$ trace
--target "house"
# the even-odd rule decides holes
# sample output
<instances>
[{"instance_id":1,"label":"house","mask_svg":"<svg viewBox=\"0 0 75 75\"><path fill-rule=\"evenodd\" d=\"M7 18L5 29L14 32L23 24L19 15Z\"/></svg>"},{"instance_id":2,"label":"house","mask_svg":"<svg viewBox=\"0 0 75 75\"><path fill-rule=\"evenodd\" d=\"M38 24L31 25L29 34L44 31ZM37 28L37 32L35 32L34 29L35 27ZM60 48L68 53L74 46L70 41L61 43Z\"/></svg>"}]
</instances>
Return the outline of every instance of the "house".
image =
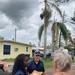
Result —
<instances>
[{"instance_id":1,"label":"house","mask_svg":"<svg viewBox=\"0 0 75 75\"><path fill-rule=\"evenodd\" d=\"M30 57L32 57L32 46L31 45L18 42L7 40L0 40L0 59L4 59L8 58L6 59L10 58L14 58L19 54L23 53L29 56Z\"/></svg>"}]
</instances>

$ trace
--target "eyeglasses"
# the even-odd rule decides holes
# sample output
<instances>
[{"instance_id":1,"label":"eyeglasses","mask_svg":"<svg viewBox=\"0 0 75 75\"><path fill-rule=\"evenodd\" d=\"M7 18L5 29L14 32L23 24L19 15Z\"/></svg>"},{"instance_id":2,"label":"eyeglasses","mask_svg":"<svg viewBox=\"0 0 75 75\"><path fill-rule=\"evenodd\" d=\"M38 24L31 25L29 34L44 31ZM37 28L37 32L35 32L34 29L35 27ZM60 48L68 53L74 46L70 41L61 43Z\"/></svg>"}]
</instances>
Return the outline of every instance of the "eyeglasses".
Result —
<instances>
[{"instance_id":1,"label":"eyeglasses","mask_svg":"<svg viewBox=\"0 0 75 75\"><path fill-rule=\"evenodd\" d=\"M37 55L35 56L39 56L41 55Z\"/></svg>"}]
</instances>

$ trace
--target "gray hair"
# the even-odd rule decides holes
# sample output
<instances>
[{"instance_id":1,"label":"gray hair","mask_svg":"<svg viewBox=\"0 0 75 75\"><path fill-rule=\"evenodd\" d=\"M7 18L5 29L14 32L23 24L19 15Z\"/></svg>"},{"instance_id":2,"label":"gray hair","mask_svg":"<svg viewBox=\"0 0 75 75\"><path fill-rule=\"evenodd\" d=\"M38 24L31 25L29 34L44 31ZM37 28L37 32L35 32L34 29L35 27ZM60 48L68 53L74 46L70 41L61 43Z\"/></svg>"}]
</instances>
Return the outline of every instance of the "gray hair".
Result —
<instances>
[{"instance_id":1,"label":"gray hair","mask_svg":"<svg viewBox=\"0 0 75 75\"><path fill-rule=\"evenodd\" d=\"M58 67L59 71L67 71L71 68L71 64L72 60L70 54L69 56L68 52L65 52L65 49L63 49L55 51L53 57L54 55L54 62L56 62Z\"/></svg>"}]
</instances>

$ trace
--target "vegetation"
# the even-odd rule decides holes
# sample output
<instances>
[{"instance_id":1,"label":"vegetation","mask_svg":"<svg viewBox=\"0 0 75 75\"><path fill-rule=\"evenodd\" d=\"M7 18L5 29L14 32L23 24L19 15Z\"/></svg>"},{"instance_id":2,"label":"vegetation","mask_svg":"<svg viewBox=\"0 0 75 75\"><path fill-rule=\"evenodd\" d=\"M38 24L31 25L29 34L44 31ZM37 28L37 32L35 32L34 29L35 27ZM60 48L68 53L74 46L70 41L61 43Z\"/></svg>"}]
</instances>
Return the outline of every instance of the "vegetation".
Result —
<instances>
[{"instance_id":1,"label":"vegetation","mask_svg":"<svg viewBox=\"0 0 75 75\"><path fill-rule=\"evenodd\" d=\"M53 61L49 59L42 59L41 57L42 62L43 61L45 68L53 67ZM8 59L4 59L5 62L10 63L14 63L15 59L16 58L10 58ZM75 58L74 60L71 62L75 62ZM30 58L30 60L31 60L31 59Z\"/></svg>"},{"instance_id":2,"label":"vegetation","mask_svg":"<svg viewBox=\"0 0 75 75\"><path fill-rule=\"evenodd\" d=\"M52 61L49 59L42 59L42 60L44 64L45 69L46 68L53 67L53 61Z\"/></svg>"},{"instance_id":3,"label":"vegetation","mask_svg":"<svg viewBox=\"0 0 75 75\"><path fill-rule=\"evenodd\" d=\"M54 22L52 25L52 43L54 48L54 42L56 47L57 45L58 41L58 37L60 30L61 32L61 33L65 41L68 39L69 35L69 33L66 27L63 23L59 22ZM41 39L42 34L44 29L44 25L40 26L38 34L39 39ZM57 25L57 26L56 27L56 25Z\"/></svg>"},{"instance_id":4,"label":"vegetation","mask_svg":"<svg viewBox=\"0 0 75 75\"><path fill-rule=\"evenodd\" d=\"M51 49L51 47L52 46L48 45L47 44L46 49Z\"/></svg>"},{"instance_id":5,"label":"vegetation","mask_svg":"<svg viewBox=\"0 0 75 75\"><path fill-rule=\"evenodd\" d=\"M7 62L11 63L9 62L14 62L15 60L15 58L8 58L10 59L7 58L2 60Z\"/></svg>"},{"instance_id":6,"label":"vegetation","mask_svg":"<svg viewBox=\"0 0 75 75\"><path fill-rule=\"evenodd\" d=\"M71 23L75 25L75 10L74 12L74 16L71 18L72 22Z\"/></svg>"},{"instance_id":7,"label":"vegetation","mask_svg":"<svg viewBox=\"0 0 75 75\"><path fill-rule=\"evenodd\" d=\"M73 53L74 49L73 48L69 46L65 46L64 48L69 50L67 51L72 51Z\"/></svg>"}]
</instances>

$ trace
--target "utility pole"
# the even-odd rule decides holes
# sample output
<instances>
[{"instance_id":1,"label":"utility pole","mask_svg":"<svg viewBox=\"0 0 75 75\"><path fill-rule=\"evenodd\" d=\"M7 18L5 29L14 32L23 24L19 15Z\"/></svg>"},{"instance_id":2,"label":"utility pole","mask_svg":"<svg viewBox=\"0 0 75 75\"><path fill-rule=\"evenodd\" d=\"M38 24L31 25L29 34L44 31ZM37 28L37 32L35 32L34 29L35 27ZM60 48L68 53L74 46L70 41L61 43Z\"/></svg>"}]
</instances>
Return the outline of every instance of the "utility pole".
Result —
<instances>
[{"instance_id":1,"label":"utility pole","mask_svg":"<svg viewBox=\"0 0 75 75\"><path fill-rule=\"evenodd\" d=\"M17 29L15 27L15 43L16 41L16 35Z\"/></svg>"}]
</instances>

